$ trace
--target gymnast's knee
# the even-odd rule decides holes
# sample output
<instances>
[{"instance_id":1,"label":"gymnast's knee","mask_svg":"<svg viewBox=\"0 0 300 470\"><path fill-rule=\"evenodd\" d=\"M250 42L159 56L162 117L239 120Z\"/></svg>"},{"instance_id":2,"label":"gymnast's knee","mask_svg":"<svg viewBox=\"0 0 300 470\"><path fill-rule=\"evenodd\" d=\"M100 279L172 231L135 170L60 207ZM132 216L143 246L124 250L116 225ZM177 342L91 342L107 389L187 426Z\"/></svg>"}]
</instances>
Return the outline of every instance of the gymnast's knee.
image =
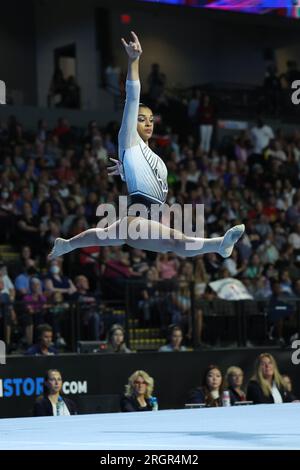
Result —
<instances>
[{"instance_id":1,"label":"gymnast's knee","mask_svg":"<svg viewBox=\"0 0 300 470\"><path fill-rule=\"evenodd\" d=\"M97 241L97 245L103 246L102 245L120 246L126 243L126 237L121 237L119 232L118 229L113 228L113 230L111 226L104 228L97 228L95 233L95 237Z\"/></svg>"},{"instance_id":2,"label":"gymnast's knee","mask_svg":"<svg viewBox=\"0 0 300 470\"><path fill-rule=\"evenodd\" d=\"M177 239L173 237L167 240L164 240L164 246L166 251L164 252L173 252L178 255L182 255L185 251L185 239Z\"/></svg>"}]
</instances>

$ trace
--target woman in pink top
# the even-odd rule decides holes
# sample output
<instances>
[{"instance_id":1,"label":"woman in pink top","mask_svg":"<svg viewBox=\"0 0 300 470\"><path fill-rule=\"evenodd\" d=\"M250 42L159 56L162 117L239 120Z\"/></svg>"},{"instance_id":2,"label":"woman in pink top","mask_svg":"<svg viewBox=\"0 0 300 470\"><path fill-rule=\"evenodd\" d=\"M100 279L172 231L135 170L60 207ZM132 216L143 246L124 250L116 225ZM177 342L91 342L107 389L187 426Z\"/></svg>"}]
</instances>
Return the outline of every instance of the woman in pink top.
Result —
<instances>
[{"instance_id":1,"label":"woman in pink top","mask_svg":"<svg viewBox=\"0 0 300 470\"><path fill-rule=\"evenodd\" d=\"M47 307L47 297L43 294L41 282L38 278L32 278L31 283L31 294L25 295L22 300L24 303L24 312L22 318L22 322L25 327L25 332L27 344L31 345L33 341L33 334L34 324L38 325L43 322Z\"/></svg>"},{"instance_id":2,"label":"woman in pink top","mask_svg":"<svg viewBox=\"0 0 300 470\"><path fill-rule=\"evenodd\" d=\"M159 273L159 278L162 280L171 279L178 275L179 260L172 254L160 254L157 259L156 264L157 269Z\"/></svg>"}]
</instances>

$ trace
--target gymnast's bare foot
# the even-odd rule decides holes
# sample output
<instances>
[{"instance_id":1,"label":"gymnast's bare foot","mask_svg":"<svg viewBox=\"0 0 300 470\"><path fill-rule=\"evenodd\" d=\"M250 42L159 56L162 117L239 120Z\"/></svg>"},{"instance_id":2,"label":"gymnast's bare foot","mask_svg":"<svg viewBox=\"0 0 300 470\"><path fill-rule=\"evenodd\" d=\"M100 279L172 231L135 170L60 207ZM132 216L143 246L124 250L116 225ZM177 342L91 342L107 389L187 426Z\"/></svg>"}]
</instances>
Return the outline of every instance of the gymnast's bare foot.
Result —
<instances>
[{"instance_id":1,"label":"gymnast's bare foot","mask_svg":"<svg viewBox=\"0 0 300 470\"><path fill-rule=\"evenodd\" d=\"M219 253L222 257L226 258L231 256L235 243L239 240L244 233L245 229L245 224L240 224L242 225L237 225L228 230L225 234L222 241L219 249Z\"/></svg>"},{"instance_id":2,"label":"gymnast's bare foot","mask_svg":"<svg viewBox=\"0 0 300 470\"><path fill-rule=\"evenodd\" d=\"M65 254L71 251L72 251L69 240L66 240L62 238L56 238L54 245L51 251L48 256L48 260L52 260Z\"/></svg>"}]
</instances>

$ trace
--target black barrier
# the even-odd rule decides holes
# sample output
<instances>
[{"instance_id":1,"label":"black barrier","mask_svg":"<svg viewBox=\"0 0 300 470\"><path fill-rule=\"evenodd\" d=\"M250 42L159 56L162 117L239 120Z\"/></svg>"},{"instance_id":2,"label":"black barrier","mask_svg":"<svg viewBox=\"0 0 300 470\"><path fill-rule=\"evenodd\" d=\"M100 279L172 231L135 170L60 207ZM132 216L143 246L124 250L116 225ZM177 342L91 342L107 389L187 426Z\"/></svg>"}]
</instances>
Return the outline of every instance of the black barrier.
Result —
<instances>
[{"instance_id":1,"label":"black barrier","mask_svg":"<svg viewBox=\"0 0 300 470\"><path fill-rule=\"evenodd\" d=\"M269 334L271 325L276 324L281 316L284 321L284 335L287 342L297 331L300 337L300 299L290 296L285 296L278 298L251 300L227 300L221 299L214 295L210 301L205 296L197 294L196 282L188 282L172 279L161 281L152 282L146 301L142 296L142 292L147 289L144 281L130 281L125 284L127 345L133 349L138 351L159 349L167 335L168 325L176 323L182 327L186 344L196 348L204 342L212 347L236 347L272 345ZM203 326L200 336L197 324L200 319ZM278 341L278 332L275 327L275 335L274 342Z\"/></svg>"},{"instance_id":2,"label":"black barrier","mask_svg":"<svg viewBox=\"0 0 300 470\"><path fill-rule=\"evenodd\" d=\"M63 352L77 352L77 347L78 341L85 340L96 340L105 339L105 333L113 323L125 323L125 309L123 304L118 301L105 300L105 304L94 299L96 301L85 304L77 301L61 302L56 303L46 300L36 302L32 301L16 301L5 304L0 304L0 340L6 336L6 328L9 327L13 330L12 341L19 350L29 348L22 343L25 338L25 331L27 326L32 324L34 328L33 343L38 340L36 333L36 327L45 323L49 324L53 329L55 341L58 332L66 339L66 345ZM95 316L99 317L98 322L99 326L97 331L91 331L88 318L89 316L93 317ZM12 312L15 312L16 322L12 322Z\"/></svg>"},{"instance_id":3,"label":"black barrier","mask_svg":"<svg viewBox=\"0 0 300 470\"><path fill-rule=\"evenodd\" d=\"M225 300L215 297L209 300L201 295L196 295L197 290L194 282L183 282L172 279L153 283L149 291L149 296L145 301L141 293L148 288L144 281L127 281L122 284L122 298L96 300L88 304L72 301L57 304L46 301L39 310L33 302L18 301L1 306L4 312L0 312L0 339L5 336L6 325L10 325L10 311L14 309L18 322L17 326L12 325L19 333L19 337L24 336L26 325L32 322L35 327L41 323L50 323L54 330L54 335L60 330L67 343L65 351L78 352L77 346L79 341L104 340L112 324L118 323L125 327L127 344L131 349L139 351L155 351L165 344L169 325L176 322L183 328L185 345L196 348L203 343L216 347L232 347L274 345L270 341L270 326L275 325L274 343L279 339L276 324L281 317L284 322L284 335L288 345L290 338L296 333L300 334L300 299L288 296L279 299L259 300ZM34 314L29 313L29 306L34 310ZM98 327L91 328L92 324L97 324ZM201 322L201 335L198 331Z\"/></svg>"},{"instance_id":4,"label":"black barrier","mask_svg":"<svg viewBox=\"0 0 300 470\"><path fill-rule=\"evenodd\" d=\"M34 401L42 390L42 379L47 369L56 368L60 370L63 376L66 395L77 403L80 413L94 413L119 411L119 397L123 392L129 376L136 370L145 370L155 379L155 388L154 392L158 399L160 409L166 409L183 408L189 391L194 387L200 384L204 370L211 363L218 364L225 373L228 366L235 365L240 366L245 372L245 379L247 383L253 372L253 364L258 355L263 352L268 352L274 355L279 365L280 371L289 374L293 380L296 395L300 398L300 366L293 365L292 360L293 350L280 350L255 348L249 349L221 350L173 353L105 354L82 355L68 354L59 356L37 357L8 357L6 365L0 365L0 414L1 418L31 416Z\"/></svg>"}]
</instances>

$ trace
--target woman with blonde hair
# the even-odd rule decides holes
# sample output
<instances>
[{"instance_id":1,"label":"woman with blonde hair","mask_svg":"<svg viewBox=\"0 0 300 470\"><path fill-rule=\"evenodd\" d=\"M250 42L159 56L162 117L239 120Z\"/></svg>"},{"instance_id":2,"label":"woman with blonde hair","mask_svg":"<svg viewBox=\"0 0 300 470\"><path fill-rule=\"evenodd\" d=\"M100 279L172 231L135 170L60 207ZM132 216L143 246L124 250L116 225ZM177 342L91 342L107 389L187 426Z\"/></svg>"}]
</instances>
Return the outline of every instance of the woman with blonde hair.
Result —
<instances>
[{"instance_id":1,"label":"woman with blonde hair","mask_svg":"<svg viewBox=\"0 0 300 470\"><path fill-rule=\"evenodd\" d=\"M202 257L197 257L195 263L195 272L194 277L196 292L196 294L203 294L205 290L205 288L208 283L210 279L208 274L206 270L205 264Z\"/></svg>"},{"instance_id":2,"label":"woman with blonde hair","mask_svg":"<svg viewBox=\"0 0 300 470\"><path fill-rule=\"evenodd\" d=\"M128 383L125 387L125 393L121 400L121 412L153 411L153 407L151 403L152 394L154 386L154 381L152 377L150 377L148 373L142 370L137 370L128 378Z\"/></svg>"},{"instance_id":3,"label":"woman with blonde hair","mask_svg":"<svg viewBox=\"0 0 300 470\"><path fill-rule=\"evenodd\" d=\"M247 400L251 401L255 404L261 404L290 402L293 401L293 397L288 391L285 386L284 381L279 371L275 358L270 353L261 353L257 359L255 365L255 371L253 376L248 385L247 394Z\"/></svg>"},{"instance_id":4,"label":"woman with blonde hair","mask_svg":"<svg viewBox=\"0 0 300 470\"><path fill-rule=\"evenodd\" d=\"M226 385L230 395L230 401L233 406L236 402L246 401L246 395L242 388L244 376L243 370L239 367L235 366L230 366L227 370L225 378Z\"/></svg>"}]
</instances>

